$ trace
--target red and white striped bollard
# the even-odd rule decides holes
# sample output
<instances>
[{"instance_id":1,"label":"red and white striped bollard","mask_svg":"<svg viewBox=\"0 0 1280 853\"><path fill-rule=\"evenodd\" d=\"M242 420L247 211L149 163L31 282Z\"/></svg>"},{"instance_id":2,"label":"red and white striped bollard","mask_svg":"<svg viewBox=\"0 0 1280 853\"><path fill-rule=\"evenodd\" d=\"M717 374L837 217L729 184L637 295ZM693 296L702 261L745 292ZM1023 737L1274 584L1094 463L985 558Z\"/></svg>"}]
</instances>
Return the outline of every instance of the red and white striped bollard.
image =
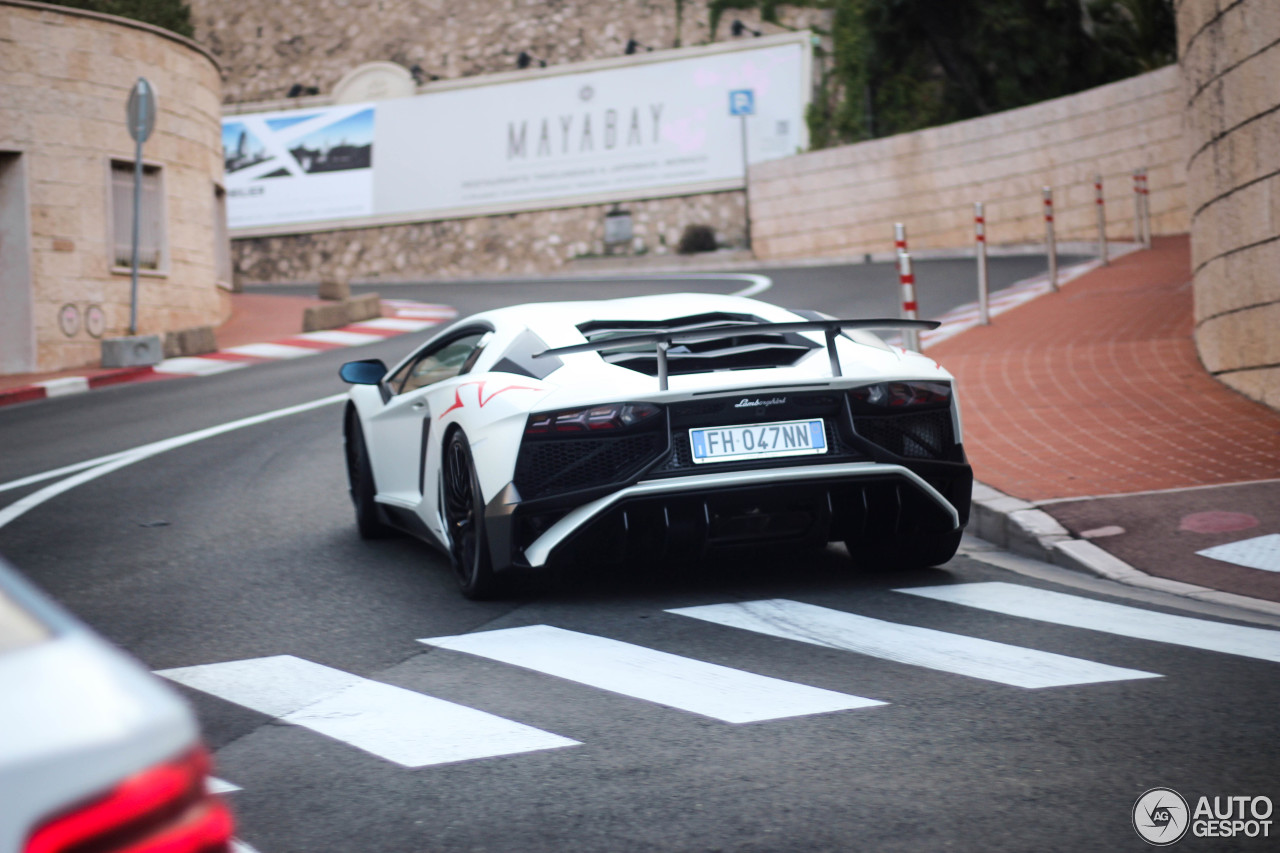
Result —
<instances>
[{"instance_id":1,"label":"red and white striped bollard","mask_svg":"<svg viewBox=\"0 0 1280 853\"><path fill-rule=\"evenodd\" d=\"M1147 167L1141 167L1141 175L1140 179L1141 187L1142 212L1143 224L1143 243L1145 247L1150 248L1152 243L1152 233L1148 178Z\"/></svg>"},{"instance_id":2,"label":"red and white striped bollard","mask_svg":"<svg viewBox=\"0 0 1280 853\"><path fill-rule=\"evenodd\" d=\"M1046 230L1046 245L1048 262L1050 287L1053 292L1058 291L1058 261L1057 257L1053 205L1052 188L1045 185L1042 189Z\"/></svg>"},{"instance_id":3,"label":"red and white striped bollard","mask_svg":"<svg viewBox=\"0 0 1280 853\"><path fill-rule=\"evenodd\" d=\"M989 300L989 284L987 262L987 249L984 208L984 202L975 202L974 207L975 235L976 245L978 289L979 322L983 325L990 325Z\"/></svg>"},{"instance_id":4,"label":"red and white striped bollard","mask_svg":"<svg viewBox=\"0 0 1280 853\"><path fill-rule=\"evenodd\" d=\"M912 270L910 254L904 251L898 254L899 275L902 303L902 319L918 320L918 304L916 298L915 280ZM917 352L921 352L919 333L918 329L905 329L902 334L907 348Z\"/></svg>"},{"instance_id":5,"label":"red and white striped bollard","mask_svg":"<svg viewBox=\"0 0 1280 853\"><path fill-rule=\"evenodd\" d=\"M1106 228L1106 221L1103 185L1103 178L1102 174L1097 174L1094 181L1098 235L1098 254L1103 265L1109 264Z\"/></svg>"},{"instance_id":6,"label":"red and white striped bollard","mask_svg":"<svg viewBox=\"0 0 1280 853\"><path fill-rule=\"evenodd\" d=\"M1134 169L1133 174L1134 208L1134 240L1136 244L1145 245L1144 236L1141 173L1141 169Z\"/></svg>"}]
</instances>

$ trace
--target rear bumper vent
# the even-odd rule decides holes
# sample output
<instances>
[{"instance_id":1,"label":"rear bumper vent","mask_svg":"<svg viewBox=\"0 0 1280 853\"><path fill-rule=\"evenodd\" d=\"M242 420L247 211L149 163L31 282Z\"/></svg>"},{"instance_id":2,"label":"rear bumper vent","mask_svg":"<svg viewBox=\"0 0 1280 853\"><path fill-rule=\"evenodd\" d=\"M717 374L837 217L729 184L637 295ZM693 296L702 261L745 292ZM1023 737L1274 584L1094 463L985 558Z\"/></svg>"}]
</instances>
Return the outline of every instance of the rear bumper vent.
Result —
<instances>
[{"instance_id":1,"label":"rear bumper vent","mask_svg":"<svg viewBox=\"0 0 1280 853\"><path fill-rule=\"evenodd\" d=\"M665 431L650 431L645 433L613 437L597 436L583 438L528 441L522 446L516 467L514 483L523 499L528 500L614 484L624 480L658 457L666 447Z\"/></svg>"},{"instance_id":2,"label":"rear bumper vent","mask_svg":"<svg viewBox=\"0 0 1280 853\"><path fill-rule=\"evenodd\" d=\"M855 415L853 420L855 431L868 441L898 456L906 458L945 461L963 461L963 456L955 441L950 410L944 408L914 413L887 415Z\"/></svg>"}]
</instances>

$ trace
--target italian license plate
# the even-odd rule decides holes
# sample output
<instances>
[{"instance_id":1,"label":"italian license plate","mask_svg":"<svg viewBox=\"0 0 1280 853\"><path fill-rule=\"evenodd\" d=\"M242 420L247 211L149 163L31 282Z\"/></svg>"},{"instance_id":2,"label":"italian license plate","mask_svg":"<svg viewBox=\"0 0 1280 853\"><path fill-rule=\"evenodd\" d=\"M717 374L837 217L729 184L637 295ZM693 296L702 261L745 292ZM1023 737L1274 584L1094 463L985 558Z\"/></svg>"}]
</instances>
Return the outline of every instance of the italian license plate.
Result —
<instances>
[{"instance_id":1,"label":"italian license plate","mask_svg":"<svg viewBox=\"0 0 1280 853\"><path fill-rule=\"evenodd\" d=\"M823 421L818 419L747 425L691 429L689 433L693 463L699 463L821 454L828 452Z\"/></svg>"}]
</instances>

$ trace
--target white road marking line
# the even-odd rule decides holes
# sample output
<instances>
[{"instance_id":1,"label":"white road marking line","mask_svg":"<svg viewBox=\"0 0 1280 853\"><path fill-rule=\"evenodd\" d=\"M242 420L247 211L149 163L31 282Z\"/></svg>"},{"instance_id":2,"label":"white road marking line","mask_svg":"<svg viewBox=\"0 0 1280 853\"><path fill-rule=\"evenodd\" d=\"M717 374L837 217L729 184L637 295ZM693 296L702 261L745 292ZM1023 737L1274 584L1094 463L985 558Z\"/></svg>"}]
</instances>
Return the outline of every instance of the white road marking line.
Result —
<instances>
[{"instance_id":1,"label":"white road marking line","mask_svg":"<svg viewBox=\"0 0 1280 853\"><path fill-rule=\"evenodd\" d=\"M325 330L300 334L294 337L298 339L310 340L347 346L353 346L373 343L387 339L384 335L366 334L337 330Z\"/></svg>"},{"instance_id":2,"label":"white road marking line","mask_svg":"<svg viewBox=\"0 0 1280 853\"><path fill-rule=\"evenodd\" d=\"M1221 623L1202 619L1163 613L1005 582L984 582L929 587L905 588L895 591L1024 618L1140 639L1173 644L1276 662L1280 662L1280 631Z\"/></svg>"},{"instance_id":3,"label":"white road marking line","mask_svg":"<svg viewBox=\"0 0 1280 853\"><path fill-rule=\"evenodd\" d=\"M302 347L276 343L255 343L228 348L223 352L249 356L274 359L289 359L313 355L323 351L308 347Z\"/></svg>"},{"instance_id":4,"label":"white road marking line","mask_svg":"<svg viewBox=\"0 0 1280 853\"><path fill-rule=\"evenodd\" d=\"M419 331L437 324L424 320L410 319L403 317L383 317L351 324L357 328L375 328L408 332Z\"/></svg>"},{"instance_id":5,"label":"white road marking line","mask_svg":"<svg viewBox=\"0 0 1280 853\"><path fill-rule=\"evenodd\" d=\"M218 794L231 793L242 790L241 787L217 777L209 777L207 783L207 787L210 793Z\"/></svg>"},{"instance_id":6,"label":"white road marking line","mask_svg":"<svg viewBox=\"0 0 1280 853\"><path fill-rule=\"evenodd\" d=\"M179 357L164 360L154 366L153 370L160 373L186 375L208 375L242 368L248 365L248 362L229 361L217 359L207 359L196 357Z\"/></svg>"},{"instance_id":7,"label":"white road marking line","mask_svg":"<svg viewBox=\"0 0 1280 853\"><path fill-rule=\"evenodd\" d=\"M1216 546L1201 550L1195 553L1209 558L1250 568L1273 572L1280 572L1280 534L1271 534Z\"/></svg>"},{"instance_id":8,"label":"white road marking line","mask_svg":"<svg viewBox=\"0 0 1280 853\"><path fill-rule=\"evenodd\" d=\"M19 488L79 471L112 461L127 455L128 451L110 454L26 477L0 485L0 492Z\"/></svg>"},{"instance_id":9,"label":"white road marking line","mask_svg":"<svg viewBox=\"0 0 1280 853\"><path fill-rule=\"evenodd\" d=\"M158 671L166 678L320 733L402 766L417 767L578 745L576 741L445 700L371 680L302 659L287 655Z\"/></svg>"},{"instance_id":10,"label":"white road marking line","mask_svg":"<svg viewBox=\"0 0 1280 853\"><path fill-rule=\"evenodd\" d=\"M52 498L77 486L134 463L143 457L135 457L131 455L121 455L110 461L79 473L24 497L0 510L0 529L28 511Z\"/></svg>"},{"instance_id":11,"label":"white road marking line","mask_svg":"<svg viewBox=\"0 0 1280 853\"><path fill-rule=\"evenodd\" d=\"M941 631L894 623L785 599L672 609L668 612L765 634L1024 688L1038 688L1159 677L1159 675Z\"/></svg>"},{"instance_id":12,"label":"white road marking line","mask_svg":"<svg viewBox=\"0 0 1280 853\"><path fill-rule=\"evenodd\" d=\"M35 507L64 492L109 473L160 453L229 432L347 400L347 394L340 393L314 401L245 418L144 445L129 450L15 481L0 487L0 491L58 476L74 471L80 473L28 495L0 510L0 529Z\"/></svg>"},{"instance_id":13,"label":"white road marking line","mask_svg":"<svg viewBox=\"0 0 1280 853\"><path fill-rule=\"evenodd\" d=\"M732 723L743 723L876 706L883 702L789 682L606 638L543 625L418 640L425 644L455 650L552 675L589 686Z\"/></svg>"},{"instance_id":14,"label":"white road marking line","mask_svg":"<svg viewBox=\"0 0 1280 853\"><path fill-rule=\"evenodd\" d=\"M83 376L73 376L47 380L34 383L45 388L47 398L85 392L89 390L88 378Z\"/></svg>"},{"instance_id":15,"label":"white road marking line","mask_svg":"<svg viewBox=\"0 0 1280 853\"><path fill-rule=\"evenodd\" d=\"M233 838L231 842L231 847L232 853L259 853L255 848L241 840Z\"/></svg>"}]
</instances>

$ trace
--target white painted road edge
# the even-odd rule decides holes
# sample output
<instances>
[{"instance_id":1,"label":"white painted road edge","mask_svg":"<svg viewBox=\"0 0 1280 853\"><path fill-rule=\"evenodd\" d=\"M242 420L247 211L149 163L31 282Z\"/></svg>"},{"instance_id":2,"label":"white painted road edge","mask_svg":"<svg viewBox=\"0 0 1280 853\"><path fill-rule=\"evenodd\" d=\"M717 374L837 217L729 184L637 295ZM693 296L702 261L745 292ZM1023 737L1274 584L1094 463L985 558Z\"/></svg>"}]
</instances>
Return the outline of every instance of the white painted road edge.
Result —
<instances>
[{"instance_id":1,"label":"white painted road edge","mask_svg":"<svg viewBox=\"0 0 1280 853\"><path fill-rule=\"evenodd\" d=\"M344 392L314 401L245 418L144 445L118 453L0 485L0 491L58 476L78 469L79 473L37 491L0 510L0 529L28 511L75 487L127 466L167 451L230 432L343 401L348 397Z\"/></svg>"}]
</instances>

